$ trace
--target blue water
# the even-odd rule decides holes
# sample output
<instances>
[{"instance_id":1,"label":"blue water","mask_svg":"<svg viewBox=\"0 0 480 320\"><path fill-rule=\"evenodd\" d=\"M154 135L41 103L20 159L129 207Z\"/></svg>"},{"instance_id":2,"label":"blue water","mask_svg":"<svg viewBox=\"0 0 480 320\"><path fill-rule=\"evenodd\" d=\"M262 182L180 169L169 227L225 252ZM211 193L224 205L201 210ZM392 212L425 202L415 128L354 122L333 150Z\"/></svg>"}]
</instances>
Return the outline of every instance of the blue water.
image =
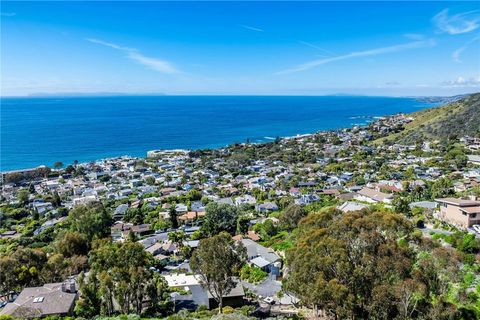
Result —
<instances>
[{"instance_id":1,"label":"blue water","mask_svg":"<svg viewBox=\"0 0 480 320\"><path fill-rule=\"evenodd\" d=\"M122 155L145 156L147 150L180 148L193 149L218 147L237 142L245 142L247 138L254 142L268 141L277 136L289 136L322 130L346 127L365 122L366 118L355 118L361 116L374 116L415 111L428 105L409 98L326 96L321 97L279 96L164 96L152 97L138 96L132 97L123 96L117 97L17 98L1 98L1 171L33 167L44 164L51 166L56 160L68 164L76 160L83 162Z\"/></svg>"}]
</instances>

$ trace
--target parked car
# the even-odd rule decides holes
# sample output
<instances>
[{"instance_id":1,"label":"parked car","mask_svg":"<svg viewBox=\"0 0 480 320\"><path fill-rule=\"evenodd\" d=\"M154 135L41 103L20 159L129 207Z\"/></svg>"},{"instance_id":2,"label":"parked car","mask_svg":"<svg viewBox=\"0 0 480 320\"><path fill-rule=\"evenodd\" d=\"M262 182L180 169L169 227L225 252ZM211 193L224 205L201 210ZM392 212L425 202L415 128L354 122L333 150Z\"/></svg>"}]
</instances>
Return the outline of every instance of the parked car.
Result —
<instances>
[{"instance_id":1,"label":"parked car","mask_svg":"<svg viewBox=\"0 0 480 320\"><path fill-rule=\"evenodd\" d=\"M480 234L480 225L476 225L478 224L472 226L472 227L476 232Z\"/></svg>"}]
</instances>

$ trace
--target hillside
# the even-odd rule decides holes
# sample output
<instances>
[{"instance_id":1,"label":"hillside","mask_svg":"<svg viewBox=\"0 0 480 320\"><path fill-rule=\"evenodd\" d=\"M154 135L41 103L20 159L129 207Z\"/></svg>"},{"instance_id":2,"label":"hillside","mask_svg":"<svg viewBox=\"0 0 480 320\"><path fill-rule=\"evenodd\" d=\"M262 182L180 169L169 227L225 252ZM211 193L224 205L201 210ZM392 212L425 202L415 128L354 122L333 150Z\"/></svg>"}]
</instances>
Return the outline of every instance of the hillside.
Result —
<instances>
[{"instance_id":1,"label":"hillside","mask_svg":"<svg viewBox=\"0 0 480 320\"><path fill-rule=\"evenodd\" d=\"M413 143L417 141L427 140L444 139L452 136L456 136L460 137L465 135L476 136L480 136L480 93L475 93L455 102L449 103L445 105L419 111L411 114L415 120L406 125L404 130L400 132L392 134L377 140L377 142L393 141L404 143Z\"/></svg>"}]
</instances>

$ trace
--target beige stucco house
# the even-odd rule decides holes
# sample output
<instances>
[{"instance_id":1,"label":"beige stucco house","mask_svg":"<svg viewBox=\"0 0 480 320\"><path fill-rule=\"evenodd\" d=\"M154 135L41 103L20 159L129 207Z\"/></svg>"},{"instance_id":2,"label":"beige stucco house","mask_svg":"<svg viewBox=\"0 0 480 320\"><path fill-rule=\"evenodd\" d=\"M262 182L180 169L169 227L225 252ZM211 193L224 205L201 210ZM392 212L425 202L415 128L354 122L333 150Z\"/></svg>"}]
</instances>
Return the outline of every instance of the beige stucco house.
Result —
<instances>
[{"instance_id":1,"label":"beige stucco house","mask_svg":"<svg viewBox=\"0 0 480 320\"><path fill-rule=\"evenodd\" d=\"M439 218L443 219L445 222L450 223L457 226L462 228L466 228L470 227L475 224L480 224L480 201L473 199L449 198L442 198L434 200L440 204Z\"/></svg>"}]
</instances>

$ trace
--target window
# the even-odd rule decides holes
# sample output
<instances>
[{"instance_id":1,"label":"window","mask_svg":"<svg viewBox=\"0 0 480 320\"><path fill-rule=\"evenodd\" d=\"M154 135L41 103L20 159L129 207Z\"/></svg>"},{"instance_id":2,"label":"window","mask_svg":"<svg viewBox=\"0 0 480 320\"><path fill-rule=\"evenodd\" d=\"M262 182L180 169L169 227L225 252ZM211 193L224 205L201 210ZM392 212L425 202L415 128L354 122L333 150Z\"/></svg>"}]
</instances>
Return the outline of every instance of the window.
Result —
<instances>
[{"instance_id":1,"label":"window","mask_svg":"<svg viewBox=\"0 0 480 320\"><path fill-rule=\"evenodd\" d=\"M33 301L35 303L40 303L44 301L44 297L35 297Z\"/></svg>"}]
</instances>

